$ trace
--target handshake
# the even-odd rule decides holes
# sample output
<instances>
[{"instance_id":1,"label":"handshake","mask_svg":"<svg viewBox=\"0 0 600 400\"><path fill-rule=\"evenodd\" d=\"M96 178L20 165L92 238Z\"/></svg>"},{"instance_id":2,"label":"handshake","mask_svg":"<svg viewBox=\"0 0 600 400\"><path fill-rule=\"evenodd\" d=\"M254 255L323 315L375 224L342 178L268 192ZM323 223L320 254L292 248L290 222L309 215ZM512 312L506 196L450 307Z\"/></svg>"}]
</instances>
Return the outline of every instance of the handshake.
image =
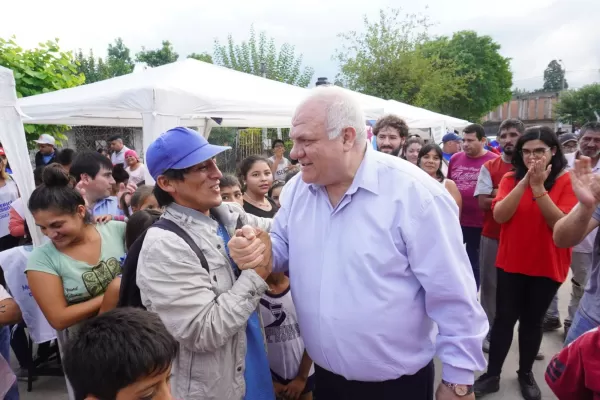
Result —
<instances>
[{"instance_id":1,"label":"handshake","mask_svg":"<svg viewBox=\"0 0 600 400\"><path fill-rule=\"evenodd\" d=\"M246 225L240 229L236 230L235 235L228 243L230 255L240 270L252 269L265 280L271 274L272 268L272 249L270 237L268 233L253 227Z\"/></svg>"}]
</instances>

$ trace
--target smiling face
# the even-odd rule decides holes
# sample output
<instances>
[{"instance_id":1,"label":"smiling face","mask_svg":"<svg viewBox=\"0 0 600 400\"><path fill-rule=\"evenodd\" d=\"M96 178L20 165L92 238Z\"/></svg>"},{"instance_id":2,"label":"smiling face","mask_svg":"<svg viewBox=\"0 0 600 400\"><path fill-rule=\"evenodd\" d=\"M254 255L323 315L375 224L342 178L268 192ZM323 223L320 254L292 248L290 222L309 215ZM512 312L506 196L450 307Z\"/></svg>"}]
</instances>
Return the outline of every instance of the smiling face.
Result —
<instances>
[{"instance_id":1,"label":"smiling face","mask_svg":"<svg viewBox=\"0 0 600 400\"><path fill-rule=\"evenodd\" d=\"M531 140L524 143L521 152L525 166L529 169L535 161L539 161L542 157L546 157L546 166L551 163L552 158L556 152L556 148L551 148L545 143L541 140L535 139L537 140Z\"/></svg>"},{"instance_id":2,"label":"smiling face","mask_svg":"<svg viewBox=\"0 0 600 400\"><path fill-rule=\"evenodd\" d=\"M290 137L294 144L290 154L291 158L299 161L301 168L303 182L311 183L325 186L338 183L339 177L346 175L346 154L355 142L351 135L347 135L350 139L344 140L344 132L334 139L329 139L326 123L326 111L327 104L322 101L312 100L305 103L299 107L292 121L292 126Z\"/></svg>"},{"instance_id":3,"label":"smiling face","mask_svg":"<svg viewBox=\"0 0 600 400\"><path fill-rule=\"evenodd\" d=\"M271 169L268 163L264 161L257 161L252 165L244 178L246 183L246 190L258 196L263 196L267 194L273 182L273 177Z\"/></svg>"},{"instance_id":4,"label":"smiling face","mask_svg":"<svg viewBox=\"0 0 600 400\"><path fill-rule=\"evenodd\" d=\"M418 160L418 155L422 147L422 145L418 143L411 143L406 150L406 160L416 165Z\"/></svg>"},{"instance_id":5,"label":"smiling face","mask_svg":"<svg viewBox=\"0 0 600 400\"><path fill-rule=\"evenodd\" d=\"M131 167L136 165L138 162L137 158L133 156L127 156L125 160L127 164L127 165Z\"/></svg>"},{"instance_id":6,"label":"smiling face","mask_svg":"<svg viewBox=\"0 0 600 400\"><path fill-rule=\"evenodd\" d=\"M215 160L212 159L188 168L183 180L170 179L163 175L159 176L156 183L165 191L171 195L177 204L205 213L211 209L220 205L222 201L220 192L219 181L222 175L216 164Z\"/></svg>"},{"instance_id":7,"label":"smiling face","mask_svg":"<svg viewBox=\"0 0 600 400\"><path fill-rule=\"evenodd\" d=\"M426 172L431 176L435 177L437 172L440 167L442 161L440 157L436 151L432 149L426 154L421 158L419 166Z\"/></svg>"},{"instance_id":8,"label":"smiling face","mask_svg":"<svg viewBox=\"0 0 600 400\"><path fill-rule=\"evenodd\" d=\"M395 156L398 156L402 147L404 144L405 138L402 138L398 130L390 126L386 126L379 131L376 137L377 149L381 152Z\"/></svg>"},{"instance_id":9,"label":"smiling face","mask_svg":"<svg viewBox=\"0 0 600 400\"><path fill-rule=\"evenodd\" d=\"M75 214L70 214L63 211L54 209L44 210L36 210L33 214L36 223L40 228L42 233L50 239L57 249L61 250L69 246L75 240L79 238L85 226L85 217L86 211L85 206L81 205L77 209Z\"/></svg>"},{"instance_id":10,"label":"smiling face","mask_svg":"<svg viewBox=\"0 0 600 400\"><path fill-rule=\"evenodd\" d=\"M221 196L223 202L234 202L239 204L243 207L243 194L239 186L228 186L220 188Z\"/></svg>"}]
</instances>

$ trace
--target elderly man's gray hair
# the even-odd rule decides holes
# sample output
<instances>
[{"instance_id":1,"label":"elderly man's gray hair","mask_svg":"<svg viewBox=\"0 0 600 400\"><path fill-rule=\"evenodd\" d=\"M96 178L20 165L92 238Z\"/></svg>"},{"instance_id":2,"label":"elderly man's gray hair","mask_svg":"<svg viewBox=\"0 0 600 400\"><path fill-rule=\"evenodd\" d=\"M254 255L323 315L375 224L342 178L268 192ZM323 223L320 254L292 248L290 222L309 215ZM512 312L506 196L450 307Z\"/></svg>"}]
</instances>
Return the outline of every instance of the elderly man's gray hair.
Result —
<instances>
[{"instance_id":1,"label":"elderly man's gray hair","mask_svg":"<svg viewBox=\"0 0 600 400\"><path fill-rule=\"evenodd\" d=\"M339 136L344 128L351 127L356 130L356 142L362 142L366 141L366 120L361 106L356 95L352 92L335 86L322 86L312 89L310 95L302 104L312 101L323 101L326 105L326 127L330 140Z\"/></svg>"}]
</instances>

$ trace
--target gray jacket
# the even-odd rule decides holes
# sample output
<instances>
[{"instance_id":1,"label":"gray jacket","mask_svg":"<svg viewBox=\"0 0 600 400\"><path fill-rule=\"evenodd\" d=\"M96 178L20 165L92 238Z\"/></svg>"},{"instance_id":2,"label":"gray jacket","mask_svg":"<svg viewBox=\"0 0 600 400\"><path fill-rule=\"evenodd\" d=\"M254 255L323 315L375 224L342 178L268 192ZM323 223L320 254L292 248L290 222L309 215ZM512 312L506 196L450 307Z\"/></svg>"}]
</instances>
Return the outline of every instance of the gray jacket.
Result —
<instances>
[{"instance_id":1,"label":"gray jacket","mask_svg":"<svg viewBox=\"0 0 600 400\"><path fill-rule=\"evenodd\" d=\"M244 372L246 349L246 326L248 318L257 309L261 296L269 287L254 270L244 270L236 281L222 238L217 233L218 223L200 212L174 204L168 206L163 217L175 222L185 230L198 245L207 259L210 273L203 269L197 256L185 242L174 233L158 228L148 229L139 257L137 271L137 284L140 290L142 302L147 309L158 314L170 332L180 344L180 350L173 367L172 391L175 398L190 400L241 400L245 392ZM269 231L272 221L247 214L238 204L224 203L213 210L232 238L239 216L243 223Z\"/></svg>"}]
</instances>

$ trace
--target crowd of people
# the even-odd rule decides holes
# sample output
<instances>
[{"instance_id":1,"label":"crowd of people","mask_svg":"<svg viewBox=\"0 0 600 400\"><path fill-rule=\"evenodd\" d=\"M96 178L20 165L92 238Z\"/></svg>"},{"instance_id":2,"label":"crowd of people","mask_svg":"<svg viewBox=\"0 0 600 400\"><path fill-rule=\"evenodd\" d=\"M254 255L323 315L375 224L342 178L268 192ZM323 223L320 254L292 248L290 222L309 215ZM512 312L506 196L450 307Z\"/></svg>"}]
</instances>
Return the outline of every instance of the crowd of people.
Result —
<instances>
[{"instance_id":1,"label":"crowd of people","mask_svg":"<svg viewBox=\"0 0 600 400\"><path fill-rule=\"evenodd\" d=\"M518 379L523 399L541 399L541 392L532 372L534 362L546 358L540 352L543 331L562 327L556 304L557 291L572 269L572 297L564 324L566 348L548 363L546 381L560 399L586 399L599 392L598 360L600 313L600 238L595 238L600 219L600 122L583 125L578 136L559 137L546 126L526 127L512 118L501 123L497 136L500 153L488 145L483 126L474 124L443 136L441 146L410 134L406 122L394 114L381 117L373 127L377 150L368 144L364 113L354 99L335 87L319 87L297 107L290 132L291 150L280 140L272 141L272 156L252 155L240 161L237 175L222 175L215 158L230 147L213 145L195 131L181 127L169 130L148 146L144 161L118 137L109 138L110 151L57 150L53 137L41 135L35 160L36 188L25 205L6 169L6 156L0 148L0 262L5 278L0 293L0 355L8 361L11 346L19 359L25 331L8 327L28 327L42 357L58 344L70 399L212 399L216 400L333 399L469 400L499 391L501 372L518 322L519 365ZM25 217L30 212L47 240L34 250ZM434 389L434 356L442 362L442 383ZM17 385L6 389L5 399L18 399ZM19 250L19 257L2 255ZM18 360L24 370L28 360Z\"/></svg>"}]
</instances>

